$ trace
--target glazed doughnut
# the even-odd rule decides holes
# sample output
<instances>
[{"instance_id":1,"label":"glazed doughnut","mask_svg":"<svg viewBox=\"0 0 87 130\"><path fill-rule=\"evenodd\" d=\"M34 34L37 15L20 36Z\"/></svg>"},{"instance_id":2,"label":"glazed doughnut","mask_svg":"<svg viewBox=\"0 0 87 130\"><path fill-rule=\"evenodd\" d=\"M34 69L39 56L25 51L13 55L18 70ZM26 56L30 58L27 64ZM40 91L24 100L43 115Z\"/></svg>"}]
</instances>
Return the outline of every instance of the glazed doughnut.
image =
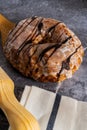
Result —
<instances>
[{"instance_id":1,"label":"glazed doughnut","mask_svg":"<svg viewBox=\"0 0 87 130\"><path fill-rule=\"evenodd\" d=\"M63 81L64 79L71 78L73 73L78 69L82 61L84 52L83 48L80 41L76 35L63 23L60 21L53 19L49 18L45 18L34 16L35 17L27 18L19 22L11 31L8 36L6 43L4 47L4 52L6 57L12 65L15 68L24 75L28 77L31 77L36 80L44 82L54 82Z\"/></svg>"}]
</instances>

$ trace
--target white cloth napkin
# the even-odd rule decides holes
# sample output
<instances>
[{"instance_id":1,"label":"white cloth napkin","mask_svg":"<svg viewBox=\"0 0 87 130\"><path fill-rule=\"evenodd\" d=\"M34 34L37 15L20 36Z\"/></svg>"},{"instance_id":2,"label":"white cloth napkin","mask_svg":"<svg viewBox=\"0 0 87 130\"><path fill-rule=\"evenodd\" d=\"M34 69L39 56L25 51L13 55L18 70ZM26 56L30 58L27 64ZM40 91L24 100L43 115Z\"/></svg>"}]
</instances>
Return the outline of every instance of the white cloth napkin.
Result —
<instances>
[{"instance_id":1,"label":"white cloth napkin","mask_svg":"<svg viewBox=\"0 0 87 130\"><path fill-rule=\"evenodd\" d=\"M26 86L22 95L22 97L20 103L29 111L35 116L39 123L41 128L41 130L87 130L87 103L79 101L76 100L68 97L59 95L52 92L50 92L46 90L33 86L32 87Z\"/></svg>"}]
</instances>

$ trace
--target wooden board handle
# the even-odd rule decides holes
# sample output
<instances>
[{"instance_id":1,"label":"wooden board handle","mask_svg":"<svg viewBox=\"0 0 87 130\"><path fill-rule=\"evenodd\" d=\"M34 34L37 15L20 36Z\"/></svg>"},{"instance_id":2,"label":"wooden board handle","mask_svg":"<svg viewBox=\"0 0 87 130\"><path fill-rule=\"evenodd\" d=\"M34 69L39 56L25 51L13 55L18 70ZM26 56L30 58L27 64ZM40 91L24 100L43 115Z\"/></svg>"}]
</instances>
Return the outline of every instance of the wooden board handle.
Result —
<instances>
[{"instance_id":1,"label":"wooden board handle","mask_svg":"<svg viewBox=\"0 0 87 130\"><path fill-rule=\"evenodd\" d=\"M0 29L2 40L2 44L4 47L4 44L10 31L11 29L12 31L12 27L13 29L15 25L16 24L10 21L1 14L0 15Z\"/></svg>"},{"instance_id":2,"label":"wooden board handle","mask_svg":"<svg viewBox=\"0 0 87 130\"><path fill-rule=\"evenodd\" d=\"M9 77L3 70L0 66L0 106L1 108L4 112L10 124L10 130L40 130L40 128L38 122L33 115L24 108L17 100L14 94L14 84L13 82Z\"/></svg>"}]
</instances>

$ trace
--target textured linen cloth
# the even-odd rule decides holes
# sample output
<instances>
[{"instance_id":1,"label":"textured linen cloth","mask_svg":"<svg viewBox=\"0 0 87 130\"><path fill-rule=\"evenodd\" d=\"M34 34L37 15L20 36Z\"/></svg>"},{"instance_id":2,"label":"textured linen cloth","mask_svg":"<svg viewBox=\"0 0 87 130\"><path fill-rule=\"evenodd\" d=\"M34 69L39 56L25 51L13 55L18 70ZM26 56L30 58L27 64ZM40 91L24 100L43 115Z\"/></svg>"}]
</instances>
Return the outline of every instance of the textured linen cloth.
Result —
<instances>
[{"instance_id":1,"label":"textured linen cloth","mask_svg":"<svg viewBox=\"0 0 87 130\"><path fill-rule=\"evenodd\" d=\"M65 96L62 96L60 95L46 90L33 86L32 87L26 86L22 95L20 103L30 112L35 116L39 123L41 128L41 130L87 130L87 103L85 102L78 101L75 99L70 98Z\"/></svg>"}]
</instances>

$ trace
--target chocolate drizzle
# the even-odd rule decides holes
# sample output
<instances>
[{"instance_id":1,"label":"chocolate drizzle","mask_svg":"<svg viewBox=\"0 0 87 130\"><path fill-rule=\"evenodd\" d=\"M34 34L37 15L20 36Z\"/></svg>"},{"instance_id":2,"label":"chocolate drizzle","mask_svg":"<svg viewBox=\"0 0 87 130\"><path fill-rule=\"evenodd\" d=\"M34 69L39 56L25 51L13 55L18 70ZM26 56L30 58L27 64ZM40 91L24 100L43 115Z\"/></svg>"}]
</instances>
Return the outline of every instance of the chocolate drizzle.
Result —
<instances>
[{"instance_id":1,"label":"chocolate drizzle","mask_svg":"<svg viewBox=\"0 0 87 130\"><path fill-rule=\"evenodd\" d=\"M36 16L35 16L31 18L30 22L27 21L30 19L26 19L26 20L18 29L14 34L13 37L13 39L8 40L12 42L11 43L15 41L20 34L25 30L27 26L37 18ZM26 26L25 26L19 34L18 31L23 27L23 25L27 22ZM18 32L18 35L15 34L17 34Z\"/></svg>"},{"instance_id":2,"label":"chocolate drizzle","mask_svg":"<svg viewBox=\"0 0 87 130\"><path fill-rule=\"evenodd\" d=\"M61 72L64 70L62 69L70 70L70 65L69 65L71 57L74 55L81 46L80 44L80 46L76 48L76 49L66 60L62 62L62 66L58 74L57 73L58 80L59 80Z\"/></svg>"},{"instance_id":3,"label":"chocolate drizzle","mask_svg":"<svg viewBox=\"0 0 87 130\"><path fill-rule=\"evenodd\" d=\"M41 34L41 29L43 28L43 24L42 21L40 21L37 28L38 28L38 35L37 33L36 37Z\"/></svg>"},{"instance_id":4,"label":"chocolate drizzle","mask_svg":"<svg viewBox=\"0 0 87 130\"><path fill-rule=\"evenodd\" d=\"M41 61L45 54L46 53L50 50L54 48L54 50L50 56L49 56L50 58L53 54L54 52L55 54L55 51L68 41L68 40L72 38L71 36L69 37L61 43L59 45L58 43L54 45L50 46L49 46L45 49L43 50L39 56L38 61ZM49 59L49 58L48 57L48 59Z\"/></svg>"},{"instance_id":5,"label":"chocolate drizzle","mask_svg":"<svg viewBox=\"0 0 87 130\"><path fill-rule=\"evenodd\" d=\"M32 39L34 36L36 34L37 30L35 31L36 28L42 20L43 18L40 19L37 23L32 31L33 35L31 34L25 39L25 41L22 43L22 45L18 48L18 50L17 50L17 55L19 55L20 52L22 51L22 49L28 44L32 43ZM34 32L35 31L35 32Z\"/></svg>"},{"instance_id":6,"label":"chocolate drizzle","mask_svg":"<svg viewBox=\"0 0 87 130\"><path fill-rule=\"evenodd\" d=\"M30 35L27 37L27 39L22 43L22 45L19 47L19 49L17 50L17 55L19 55L19 53L22 51L23 48L28 44L30 43L32 43L32 39L38 30L38 34L36 35L36 37L40 34L41 34L41 30L43 26L43 23L42 23L43 18L40 19L34 28L32 32L34 32L35 29L36 29L37 26L37 29L35 32L32 36ZM47 29L46 34L48 33L57 27L55 28L60 22L59 22L49 28L49 29ZM31 37L29 38L29 37ZM34 18L33 18L34 19ZM28 39L29 39L29 40ZM28 40L28 41L27 41Z\"/></svg>"},{"instance_id":7,"label":"chocolate drizzle","mask_svg":"<svg viewBox=\"0 0 87 130\"><path fill-rule=\"evenodd\" d=\"M46 44L44 43L45 39L49 37L49 33L51 32L51 34L50 39L54 31L56 26L62 22L57 22L57 23L50 27L45 31L45 36L44 34L43 39L37 44ZM41 32L41 31L40 30L40 32Z\"/></svg>"},{"instance_id":8,"label":"chocolate drizzle","mask_svg":"<svg viewBox=\"0 0 87 130\"><path fill-rule=\"evenodd\" d=\"M48 19L40 17L35 17L34 15L34 17L27 19L26 19L22 21L18 24L16 26L11 32L6 43L8 43L7 46L5 45L4 51L6 56L10 62L14 67L15 68L24 74L25 76L32 77L35 79L42 81L50 81L54 82L60 80L61 80L62 75L61 75L64 71L66 75L67 73L68 72L74 70L71 67L72 58L75 59L76 55L73 55L77 52L82 57L81 52L77 51L79 47L80 43L77 37L74 40L74 33L73 35L66 26L65 24L61 24L61 22L59 21ZM73 45L74 53L73 51L69 53L66 54L66 58L65 59L63 55L64 60L62 61L60 60L58 61L60 65L60 71L56 70L57 64L56 60L60 59L58 55L61 55L60 49L61 49L65 47L64 51L68 45L69 48L73 43ZM75 41L78 42L78 48L74 48L75 42ZM55 63L56 64L53 64L53 60ZM76 63L73 63L73 67L75 64ZM66 53L65 50L64 53ZM54 72L55 70L55 74Z\"/></svg>"},{"instance_id":9,"label":"chocolate drizzle","mask_svg":"<svg viewBox=\"0 0 87 130\"><path fill-rule=\"evenodd\" d=\"M55 29L56 26L62 22L57 22L56 24L47 29L46 33L48 33Z\"/></svg>"},{"instance_id":10,"label":"chocolate drizzle","mask_svg":"<svg viewBox=\"0 0 87 130\"><path fill-rule=\"evenodd\" d=\"M43 20L42 18L41 22L40 20L37 26L37 33L34 39L33 40L35 40L35 38L39 35L41 35L41 30L43 27L42 19Z\"/></svg>"},{"instance_id":11,"label":"chocolate drizzle","mask_svg":"<svg viewBox=\"0 0 87 130\"><path fill-rule=\"evenodd\" d=\"M38 30L40 33L43 26L43 23L41 21L38 25Z\"/></svg>"}]
</instances>

